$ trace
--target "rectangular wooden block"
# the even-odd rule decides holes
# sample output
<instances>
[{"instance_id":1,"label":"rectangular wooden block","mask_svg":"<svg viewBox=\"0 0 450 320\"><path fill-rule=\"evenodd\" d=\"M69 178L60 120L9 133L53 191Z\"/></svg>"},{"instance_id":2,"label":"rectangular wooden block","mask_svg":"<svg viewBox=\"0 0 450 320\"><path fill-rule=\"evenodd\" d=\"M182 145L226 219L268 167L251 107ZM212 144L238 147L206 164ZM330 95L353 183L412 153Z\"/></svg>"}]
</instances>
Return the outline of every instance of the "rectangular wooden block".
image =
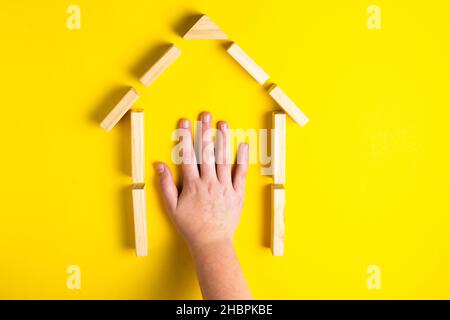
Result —
<instances>
[{"instance_id":1,"label":"rectangular wooden block","mask_svg":"<svg viewBox=\"0 0 450 320\"><path fill-rule=\"evenodd\" d=\"M144 111L136 111L132 110L131 115L131 131L132 171L132 182L135 184L141 183L145 183L145 156L144 133Z\"/></svg>"},{"instance_id":2,"label":"rectangular wooden block","mask_svg":"<svg viewBox=\"0 0 450 320\"><path fill-rule=\"evenodd\" d=\"M284 256L285 238L285 188L281 185L272 185L272 225L271 242L272 254L275 256Z\"/></svg>"},{"instance_id":3,"label":"rectangular wooden block","mask_svg":"<svg viewBox=\"0 0 450 320\"><path fill-rule=\"evenodd\" d=\"M130 88L128 92L124 96L111 111L105 118L100 125L104 130L109 131L116 125L125 114L129 110L139 97L139 93L133 88Z\"/></svg>"},{"instance_id":4,"label":"rectangular wooden block","mask_svg":"<svg viewBox=\"0 0 450 320\"><path fill-rule=\"evenodd\" d=\"M148 87L181 55L181 51L174 45L172 45L154 65L140 78L141 83Z\"/></svg>"},{"instance_id":5,"label":"rectangular wooden block","mask_svg":"<svg viewBox=\"0 0 450 320\"><path fill-rule=\"evenodd\" d=\"M132 191L133 205L135 236L136 256L148 256L147 228L146 209L146 196L145 185L140 184L138 185L134 185Z\"/></svg>"},{"instance_id":6,"label":"rectangular wooden block","mask_svg":"<svg viewBox=\"0 0 450 320\"><path fill-rule=\"evenodd\" d=\"M272 116L272 127L274 131L274 134L271 141L272 143L272 156L271 154L272 162L273 178L275 184L284 184L286 179L285 171L286 163L286 114L281 112L274 112Z\"/></svg>"},{"instance_id":7,"label":"rectangular wooden block","mask_svg":"<svg viewBox=\"0 0 450 320\"><path fill-rule=\"evenodd\" d=\"M235 43L232 44L227 50L228 53L248 72L258 83L262 85L269 79L269 75L251 58Z\"/></svg>"},{"instance_id":8,"label":"rectangular wooden block","mask_svg":"<svg viewBox=\"0 0 450 320\"><path fill-rule=\"evenodd\" d=\"M281 89L281 88L276 85L272 85L269 90L269 94L278 104L282 108L299 124L302 126L306 125L309 120L306 116L296 105Z\"/></svg>"}]
</instances>

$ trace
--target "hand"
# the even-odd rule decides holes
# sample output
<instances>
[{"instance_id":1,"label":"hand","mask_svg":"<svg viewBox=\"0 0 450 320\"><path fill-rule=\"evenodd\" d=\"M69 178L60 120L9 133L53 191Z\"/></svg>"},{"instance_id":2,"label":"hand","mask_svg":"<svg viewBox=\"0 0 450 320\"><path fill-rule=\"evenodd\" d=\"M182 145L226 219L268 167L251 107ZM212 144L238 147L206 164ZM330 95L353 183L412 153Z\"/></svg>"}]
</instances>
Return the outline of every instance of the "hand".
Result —
<instances>
[{"instance_id":1,"label":"hand","mask_svg":"<svg viewBox=\"0 0 450 320\"><path fill-rule=\"evenodd\" d=\"M161 188L170 216L178 229L187 241L191 250L216 243L233 241L234 234L239 222L244 200L245 183L248 167L248 144L241 144L238 149L236 168L233 175L228 151L230 147L228 123L221 121L217 123L216 141L221 141L214 155L214 144L212 138L212 117L210 113L204 112L200 117L202 124L202 160L198 168L192 141L191 126L189 120L181 119L178 124L178 128L183 131L183 157L182 169L183 183L181 193L176 187L170 170L166 164L160 163L155 164L159 177Z\"/></svg>"}]
</instances>

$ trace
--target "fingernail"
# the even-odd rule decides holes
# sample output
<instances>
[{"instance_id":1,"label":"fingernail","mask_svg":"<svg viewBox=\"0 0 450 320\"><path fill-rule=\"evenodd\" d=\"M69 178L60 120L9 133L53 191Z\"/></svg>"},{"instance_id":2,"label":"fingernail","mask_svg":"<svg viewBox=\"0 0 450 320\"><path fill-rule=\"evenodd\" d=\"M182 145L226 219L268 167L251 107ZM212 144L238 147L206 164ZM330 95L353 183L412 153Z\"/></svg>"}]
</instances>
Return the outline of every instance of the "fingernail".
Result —
<instances>
[{"instance_id":1,"label":"fingernail","mask_svg":"<svg viewBox=\"0 0 450 320\"><path fill-rule=\"evenodd\" d=\"M185 129L189 128L189 121L185 119L181 119L183 120L180 120L180 127Z\"/></svg>"},{"instance_id":2,"label":"fingernail","mask_svg":"<svg viewBox=\"0 0 450 320\"><path fill-rule=\"evenodd\" d=\"M156 163L155 166L155 167L158 172L159 173L163 173L164 171L164 165L160 163Z\"/></svg>"},{"instance_id":3,"label":"fingernail","mask_svg":"<svg viewBox=\"0 0 450 320\"><path fill-rule=\"evenodd\" d=\"M225 130L229 127L228 126L226 122L221 122L219 125L219 129L221 130Z\"/></svg>"},{"instance_id":4,"label":"fingernail","mask_svg":"<svg viewBox=\"0 0 450 320\"><path fill-rule=\"evenodd\" d=\"M203 113L201 118L203 123L207 123L210 122L211 118L211 114L209 113Z\"/></svg>"}]
</instances>

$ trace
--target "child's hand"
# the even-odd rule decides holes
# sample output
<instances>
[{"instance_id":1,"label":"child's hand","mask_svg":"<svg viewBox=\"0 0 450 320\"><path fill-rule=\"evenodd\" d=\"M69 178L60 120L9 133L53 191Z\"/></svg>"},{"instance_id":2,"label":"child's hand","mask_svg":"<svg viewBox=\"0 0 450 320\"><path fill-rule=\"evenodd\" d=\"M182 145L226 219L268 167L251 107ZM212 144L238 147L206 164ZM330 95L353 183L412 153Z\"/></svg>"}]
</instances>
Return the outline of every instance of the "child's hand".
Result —
<instances>
[{"instance_id":1,"label":"child's hand","mask_svg":"<svg viewBox=\"0 0 450 320\"><path fill-rule=\"evenodd\" d=\"M155 164L158 172L163 195L170 215L175 224L193 250L206 247L211 244L222 242L232 242L234 234L239 222L244 199L245 182L248 166L248 144L241 144L238 149L237 164L233 175L228 154L229 142L228 126L226 122L217 122L217 138L224 143L214 152L214 147L211 135L212 118L210 113L202 113L200 117L202 124L202 159L201 164L197 166L192 142L190 122L184 118L179 121L178 128L185 131L184 137L188 137L188 141L183 141L183 162L182 166L183 184L180 194L174 183L172 175L167 165L160 163Z\"/></svg>"},{"instance_id":2,"label":"child's hand","mask_svg":"<svg viewBox=\"0 0 450 320\"><path fill-rule=\"evenodd\" d=\"M184 119L179 120L178 128L183 131L182 151L183 155L182 171L183 175L183 185L180 194L175 185L172 175L167 165L160 163L156 164L163 195L171 217L177 227L189 244L196 266L203 297L207 299L251 299L252 297L237 258L233 243L233 237L240 218L244 197L245 182L248 166L248 144L241 144L238 149L237 163L233 176L231 169L231 163L229 153L229 142L228 125L224 122L218 122L216 140L221 141L217 144L217 150L214 150L211 129L212 123L211 114L204 113L200 116L202 123L202 158L198 167L195 157L189 121Z\"/></svg>"}]
</instances>

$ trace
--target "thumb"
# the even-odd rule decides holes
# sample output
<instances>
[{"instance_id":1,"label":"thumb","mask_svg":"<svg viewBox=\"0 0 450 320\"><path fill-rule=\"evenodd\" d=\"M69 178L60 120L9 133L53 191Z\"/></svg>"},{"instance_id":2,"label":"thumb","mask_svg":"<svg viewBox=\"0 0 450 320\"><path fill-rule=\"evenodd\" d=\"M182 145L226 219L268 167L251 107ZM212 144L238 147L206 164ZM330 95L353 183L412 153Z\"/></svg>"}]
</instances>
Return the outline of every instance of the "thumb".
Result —
<instances>
[{"instance_id":1,"label":"thumb","mask_svg":"<svg viewBox=\"0 0 450 320\"><path fill-rule=\"evenodd\" d=\"M177 188L174 183L172 174L170 170L166 164L159 162L155 163L155 168L158 175L159 182L163 197L167 206L172 214L176 208L177 204L178 196L178 192Z\"/></svg>"}]
</instances>

